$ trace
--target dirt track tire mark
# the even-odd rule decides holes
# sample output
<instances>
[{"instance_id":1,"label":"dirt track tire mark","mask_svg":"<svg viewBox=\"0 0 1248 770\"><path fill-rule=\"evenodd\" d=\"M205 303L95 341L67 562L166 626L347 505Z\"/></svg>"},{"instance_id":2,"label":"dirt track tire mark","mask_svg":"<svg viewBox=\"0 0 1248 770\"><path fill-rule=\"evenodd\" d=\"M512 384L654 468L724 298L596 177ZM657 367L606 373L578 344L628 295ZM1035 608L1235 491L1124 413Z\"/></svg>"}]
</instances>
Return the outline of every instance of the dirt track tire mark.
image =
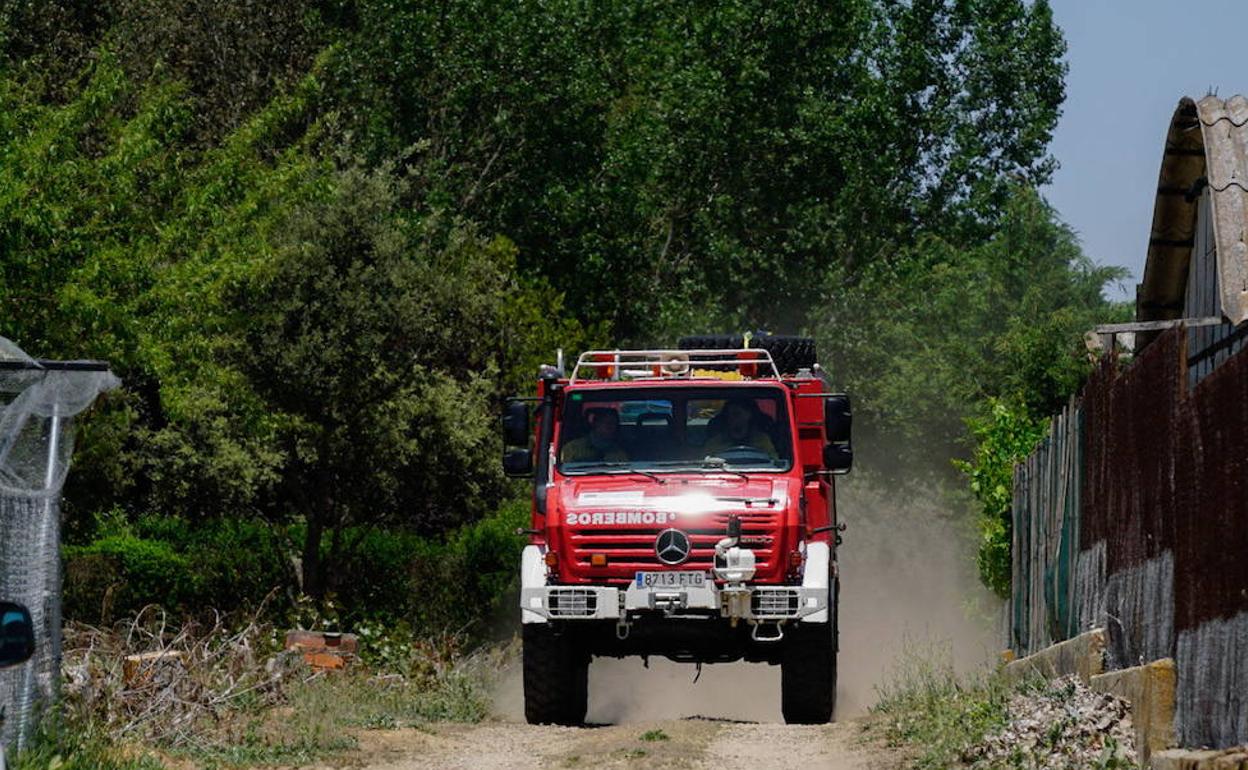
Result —
<instances>
[{"instance_id":1,"label":"dirt track tire mark","mask_svg":"<svg viewBox=\"0 0 1248 770\"><path fill-rule=\"evenodd\" d=\"M368 770L415 770L423 768L446 768L450 770L543 770L547 768L682 768L692 770L762 770L794 767L860 770L889 766L856 745L856 723L812 726L737 723L700 719L683 719L581 728L490 722L477 725L439 725L420 730L368 731L360 735L360 750L339 763L315 768L350 767Z\"/></svg>"},{"instance_id":2,"label":"dirt track tire mark","mask_svg":"<svg viewBox=\"0 0 1248 770\"><path fill-rule=\"evenodd\" d=\"M720 726L715 723L690 721L580 728L497 723L477 725L441 725L425 731L407 730L367 733L361 736L361 753L352 766L376 770L415 770L419 768L446 768L450 770L486 770L595 767L702 768L704 751ZM640 737L651 730L662 731L664 739L645 741Z\"/></svg>"},{"instance_id":3,"label":"dirt track tire mark","mask_svg":"<svg viewBox=\"0 0 1248 770\"><path fill-rule=\"evenodd\" d=\"M770 768L819 768L823 770L867 770L881 765L873 764L866 750L855 746L856 723L849 722L828 725L808 726L769 724L724 724L705 752L707 766L726 770Z\"/></svg>"}]
</instances>

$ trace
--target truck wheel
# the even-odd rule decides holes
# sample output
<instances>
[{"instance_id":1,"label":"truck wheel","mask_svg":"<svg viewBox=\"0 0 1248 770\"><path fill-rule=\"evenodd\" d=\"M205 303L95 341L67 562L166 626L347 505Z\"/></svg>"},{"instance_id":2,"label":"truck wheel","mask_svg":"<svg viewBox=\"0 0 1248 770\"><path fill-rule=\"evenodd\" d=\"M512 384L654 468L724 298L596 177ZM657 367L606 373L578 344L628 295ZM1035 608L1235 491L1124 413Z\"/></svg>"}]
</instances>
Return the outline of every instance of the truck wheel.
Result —
<instances>
[{"instance_id":1,"label":"truck wheel","mask_svg":"<svg viewBox=\"0 0 1248 770\"><path fill-rule=\"evenodd\" d=\"M834 604L829 624L799 625L786 633L785 648L781 662L782 713L787 724L824 724L832 720L836 700L838 629L836 608Z\"/></svg>"},{"instance_id":2,"label":"truck wheel","mask_svg":"<svg viewBox=\"0 0 1248 770\"><path fill-rule=\"evenodd\" d=\"M577 648L572 634L553 629L547 624L524 624L522 633L523 647L523 672L526 721L531 724L579 725L584 722L588 700L588 674L589 656Z\"/></svg>"},{"instance_id":3,"label":"truck wheel","mask_svg":"<svg viewBox=\"0 0 1248 770\"><path fill-rule=\"evenodd\" d=\"M789 335L776 335L758 331L752 336L750 347L765 349L770 353L777 367L782 374L794 374L800 369L813 367L816 362L815 342L813 338ZM741 348L744 344L744 335L705 335L681 337L678 341L678 349L687 350L726 348ZM713 366L707 368L726 368Z\"/></svg>"}]
</instances>

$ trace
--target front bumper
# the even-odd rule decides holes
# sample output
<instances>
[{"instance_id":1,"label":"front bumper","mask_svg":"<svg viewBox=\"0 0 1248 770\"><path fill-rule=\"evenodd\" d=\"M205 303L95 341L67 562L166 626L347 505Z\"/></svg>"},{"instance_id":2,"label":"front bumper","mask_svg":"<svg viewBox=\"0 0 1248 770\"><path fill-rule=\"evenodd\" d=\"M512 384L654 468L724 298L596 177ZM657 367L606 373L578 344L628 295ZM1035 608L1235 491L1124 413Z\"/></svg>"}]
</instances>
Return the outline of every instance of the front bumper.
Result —
<instances>
[{"instance_id":1,"label":"front bumper","mask_svg":"<svg viewBox=\"0 0 1248 770\"><path fill-rule=\"evenodd\" d=\"M759 622L796 621L815 615L811 620L827 622L828 589L802 586L749 586L721 588L709 583L701 587L656 587L644 588L631 585L625 590L612 587L551 585L521 588L521 606L523 610L548 620L604 620L625 621L640 613L654 613L683 618L725 618Z\"/></svg>"}]
</instances>

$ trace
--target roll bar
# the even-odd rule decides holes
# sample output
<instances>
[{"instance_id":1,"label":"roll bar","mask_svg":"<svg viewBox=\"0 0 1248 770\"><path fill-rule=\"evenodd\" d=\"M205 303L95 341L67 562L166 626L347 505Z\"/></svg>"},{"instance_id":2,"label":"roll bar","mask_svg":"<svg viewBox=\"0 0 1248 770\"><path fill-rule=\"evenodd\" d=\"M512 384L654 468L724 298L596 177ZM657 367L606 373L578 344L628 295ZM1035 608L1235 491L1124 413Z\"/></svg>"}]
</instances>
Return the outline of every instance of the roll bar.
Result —
<instances>
[{"instance_id":1,"label":"roll bar","mask_svg":"<svg viewBox=\"0 0 1248 770\"><path fill-rule=\"evenodd\" d=\"M581 353L571 373L571 384L587 378L581 376L581 370L586 368L603 375L595 378L600 380L643 379L690 379L696 368L712 366L755 366L757 373L752 379L769 378L780 379L780 374L769 351L761 348L727 348L691 350L670 349L596 350Z\"/></svg>"}]
</instances>

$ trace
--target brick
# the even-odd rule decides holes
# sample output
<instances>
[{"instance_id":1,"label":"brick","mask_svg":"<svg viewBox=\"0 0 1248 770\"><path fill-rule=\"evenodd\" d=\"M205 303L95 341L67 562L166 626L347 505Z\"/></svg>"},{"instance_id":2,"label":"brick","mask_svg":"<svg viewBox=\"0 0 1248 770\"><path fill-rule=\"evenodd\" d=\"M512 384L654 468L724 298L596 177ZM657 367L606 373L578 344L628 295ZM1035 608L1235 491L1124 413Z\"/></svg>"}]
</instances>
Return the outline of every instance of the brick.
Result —
<instances>
[{"instance_id":1,"label":"brick","mask_svg":"<svg viewBox=\"0 0 1248 770\"><path fill-rule=\"evenodd\" d=\"M320 652L304 652L303 657L304 661L315 670L321 671L345 669L347 664L346 658L339 654Z\"/></svg>"},{"instance_id":2,"label":"brick","mask_svg":"<svg viewBox=\"0 0 1248 770\"><path fill-rule=\"evenodd\" d=\"M358 654L358 637L353 634L342 634L297 630L287 631L285 642L285 649L296 649L306 651L331 651L347 654Z\"/></svg>"}]
</instances>

